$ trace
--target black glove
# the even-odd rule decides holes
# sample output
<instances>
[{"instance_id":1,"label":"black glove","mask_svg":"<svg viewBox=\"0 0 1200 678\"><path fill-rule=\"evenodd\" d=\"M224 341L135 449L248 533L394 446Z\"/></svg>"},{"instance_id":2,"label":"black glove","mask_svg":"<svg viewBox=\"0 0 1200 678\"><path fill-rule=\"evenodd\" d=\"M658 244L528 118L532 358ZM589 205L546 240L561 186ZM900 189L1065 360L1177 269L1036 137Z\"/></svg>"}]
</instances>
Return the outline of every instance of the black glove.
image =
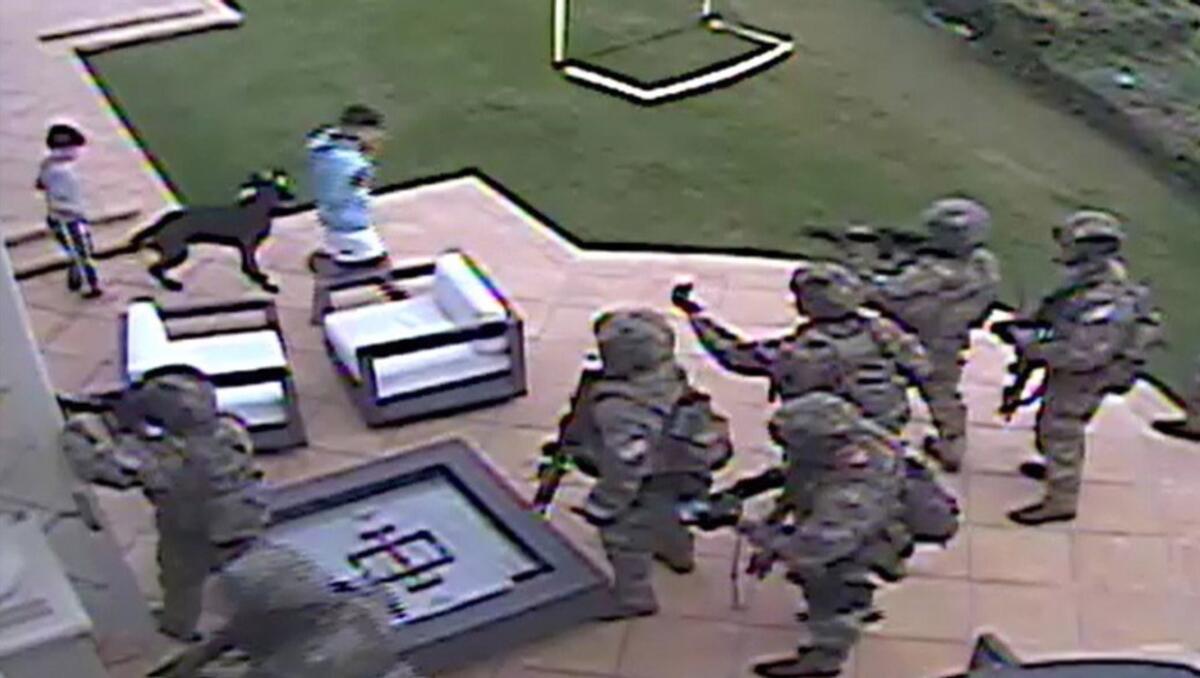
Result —
<instances>
[{"instance_id":1,"label":"black glove","mask_svg":"<svg viewBox=\"0 0 1200 678\"><path fill-rule=\"evenodd\" d=\"M694 287L691 282L676 284L672 290L671 297L672 304L677 308L689 315L700 312L702 308L700 304L690 298Z\"/></svg>"},{"instance_id":2,"label":"black glove","mask_svg":"<svg viewBox=\"0 0 1200 678\"><path fill-rule=\"evenodd\" d=\"M746 569L746 573L761 579L765 578L773 568L776 560L772 554L761 551L753 554Z\"/></svg>"}]
</instances>

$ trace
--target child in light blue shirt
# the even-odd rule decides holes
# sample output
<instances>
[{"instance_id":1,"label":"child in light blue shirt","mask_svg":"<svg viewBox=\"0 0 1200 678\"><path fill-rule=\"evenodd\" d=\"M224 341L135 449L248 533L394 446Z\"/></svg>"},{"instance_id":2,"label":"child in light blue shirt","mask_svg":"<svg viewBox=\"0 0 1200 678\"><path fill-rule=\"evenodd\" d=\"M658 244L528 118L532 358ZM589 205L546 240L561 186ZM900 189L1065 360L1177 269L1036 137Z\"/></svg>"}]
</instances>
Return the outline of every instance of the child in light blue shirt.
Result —
<instances>
[{"instance_id":1,"label":"child in light blue shirt","mask_svg":"<svg viewBox=\"0 0 1200 678\"><path fill-rule=\"evenodd\" d=\"M308 140L311 173L319 218L325 230L323 252L342 264L376 264L387 257L387 252L372 223L370 205L370 189L374 176L374 156L384 136L382 115L366 106L355 105L347 108L341 117L339 125L320 128L309 135Z\"/></svg>"}]
</instances>

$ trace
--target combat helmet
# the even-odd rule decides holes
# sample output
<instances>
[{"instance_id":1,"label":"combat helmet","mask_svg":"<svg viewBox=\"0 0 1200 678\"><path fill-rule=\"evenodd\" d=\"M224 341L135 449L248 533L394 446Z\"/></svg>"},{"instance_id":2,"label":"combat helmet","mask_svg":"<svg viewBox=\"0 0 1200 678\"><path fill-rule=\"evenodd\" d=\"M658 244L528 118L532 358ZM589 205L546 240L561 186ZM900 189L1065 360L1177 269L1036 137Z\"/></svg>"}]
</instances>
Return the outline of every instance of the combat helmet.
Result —
<instances>
[{"instance_id":1,"label":"combat helmet","mask_svg":"<svg viewBox=\"0 0 1200 678\"><path fill-rule=\"evenodd\" d=\"M275 610L317 610L332 608L337 602L331 591L332 581L313 561L288 546L267 540L259 540L255 546L227 565L224 572L223 582L231 597L243 612L256 611L262 613Z\"/></svg>"},{"instance_id":2,"label":"combat helmet","mask_svg":"<svg viewBox=\"0 0 1200 678\"><path fill-rule=\"evenodd\" d=\"M991 227L991 215L983 205L973 200L962 198L946 198L935 201L922 215L922 220L930 234L930 244L934 247L956 254L965 254L983 243L986 239Z\"/></svg>"},{"instance_id":3,"label":"combat helmet","mask_svg":"<svg viewBox=\"0 0 1200 678\"><path fill-rule=\"evenodd\" d=\"M842 265L830 262L805 262L794 272L790 285L801 313L811 318L820 319L840 318L852 313L865 302L865 292L863 282L857 275Z\"/></svg>"},{"instance_id":4,"label":"combat helmet","mask_svg":"<svg viewBox=\"0 0 1200 678\"><path fill-rule=\"evenodd\" d=\"M608 376L625 377L652 371L671 361L674 357L675 335L673 328L660 314L652 310L639 308L619 310L602 314L594 322L594 330L605 372Z\"/></svg>"},{"instance_id":5,"label":"combat helmet","mask_svg":"<svg viewBox=\"0 0 1200 678\"><path fill-rule=\"evenodd\" d=\"M787 449L798 449L810 446L813 440L847 435L863 429L863 416L860 409L849 401L833 393L825 391L814 391L784 402L771 418L769 426L773 438Z\"/></svg>"},{"instance_id":6,"label":"combat helmet","mask_svg":"<svg viewBox=\"0 0 1200 678\"><path fill-rule=\"evenodd\" d=\"M1062 225L1054 228L1053 235L1062 250L1062 261L1069 265L1109 258L1116 255L1125 239L1125 234L1121 223L1116 217L1109 213L1097 210L1083 210L1070 215Z\"/></svg>"},{"instance_id":7,"label":"combat helmet","mask_svg":"<svg viewBox=\"0 0 1200 678\"><path fill-rule=\"evenodd\" d=\"M133 397L140 417L144 422L161 429L168 434L181 434L215 428L218 421L218 407L215 388L204 374L193 368L185 366L167 366L147 372Z\"/></svg>"}]
</instances>

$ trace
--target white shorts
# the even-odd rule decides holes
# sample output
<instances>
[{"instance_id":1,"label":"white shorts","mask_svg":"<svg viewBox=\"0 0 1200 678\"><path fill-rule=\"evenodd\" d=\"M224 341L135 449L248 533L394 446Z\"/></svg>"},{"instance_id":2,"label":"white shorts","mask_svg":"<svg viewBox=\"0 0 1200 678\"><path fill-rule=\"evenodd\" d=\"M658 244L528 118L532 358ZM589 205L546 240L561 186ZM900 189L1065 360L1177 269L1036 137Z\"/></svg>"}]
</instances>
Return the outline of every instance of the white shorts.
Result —
<instances>
[{"instance_id":1,"label":"white shorts","mask_svg":"<svg viewBox=\"0 0 1200 678\"><path fill-rule=\"evenodd\" d=\"M324 251L336 261L352 263L361 262L386 256L387 252L382 240L373 227L354 231L341 231L325 230L323 246Z\"/></svg>"}]
</instances>

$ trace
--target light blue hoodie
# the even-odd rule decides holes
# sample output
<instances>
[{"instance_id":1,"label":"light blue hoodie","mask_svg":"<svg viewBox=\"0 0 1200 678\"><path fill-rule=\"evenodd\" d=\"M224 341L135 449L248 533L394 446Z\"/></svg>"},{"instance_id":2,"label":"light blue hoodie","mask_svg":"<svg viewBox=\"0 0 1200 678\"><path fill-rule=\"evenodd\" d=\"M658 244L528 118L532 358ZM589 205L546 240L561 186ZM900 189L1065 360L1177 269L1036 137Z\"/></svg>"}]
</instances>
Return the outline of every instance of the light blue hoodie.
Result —
<instances>
[{"instance_id":1,"label":"light blue hoodie","mask_svg":"<svg viewBox=\"0 0 1200 678\"><path fill-rule=\"evenodd\" d=\"M359 139L333 127L324 127L310 134L308 140L311 172L318 212L323 224L332 231L351 232L371 228L369 203L371 182L374 174L374 164L366 154Z\"/></svg>"}]
</instances>

